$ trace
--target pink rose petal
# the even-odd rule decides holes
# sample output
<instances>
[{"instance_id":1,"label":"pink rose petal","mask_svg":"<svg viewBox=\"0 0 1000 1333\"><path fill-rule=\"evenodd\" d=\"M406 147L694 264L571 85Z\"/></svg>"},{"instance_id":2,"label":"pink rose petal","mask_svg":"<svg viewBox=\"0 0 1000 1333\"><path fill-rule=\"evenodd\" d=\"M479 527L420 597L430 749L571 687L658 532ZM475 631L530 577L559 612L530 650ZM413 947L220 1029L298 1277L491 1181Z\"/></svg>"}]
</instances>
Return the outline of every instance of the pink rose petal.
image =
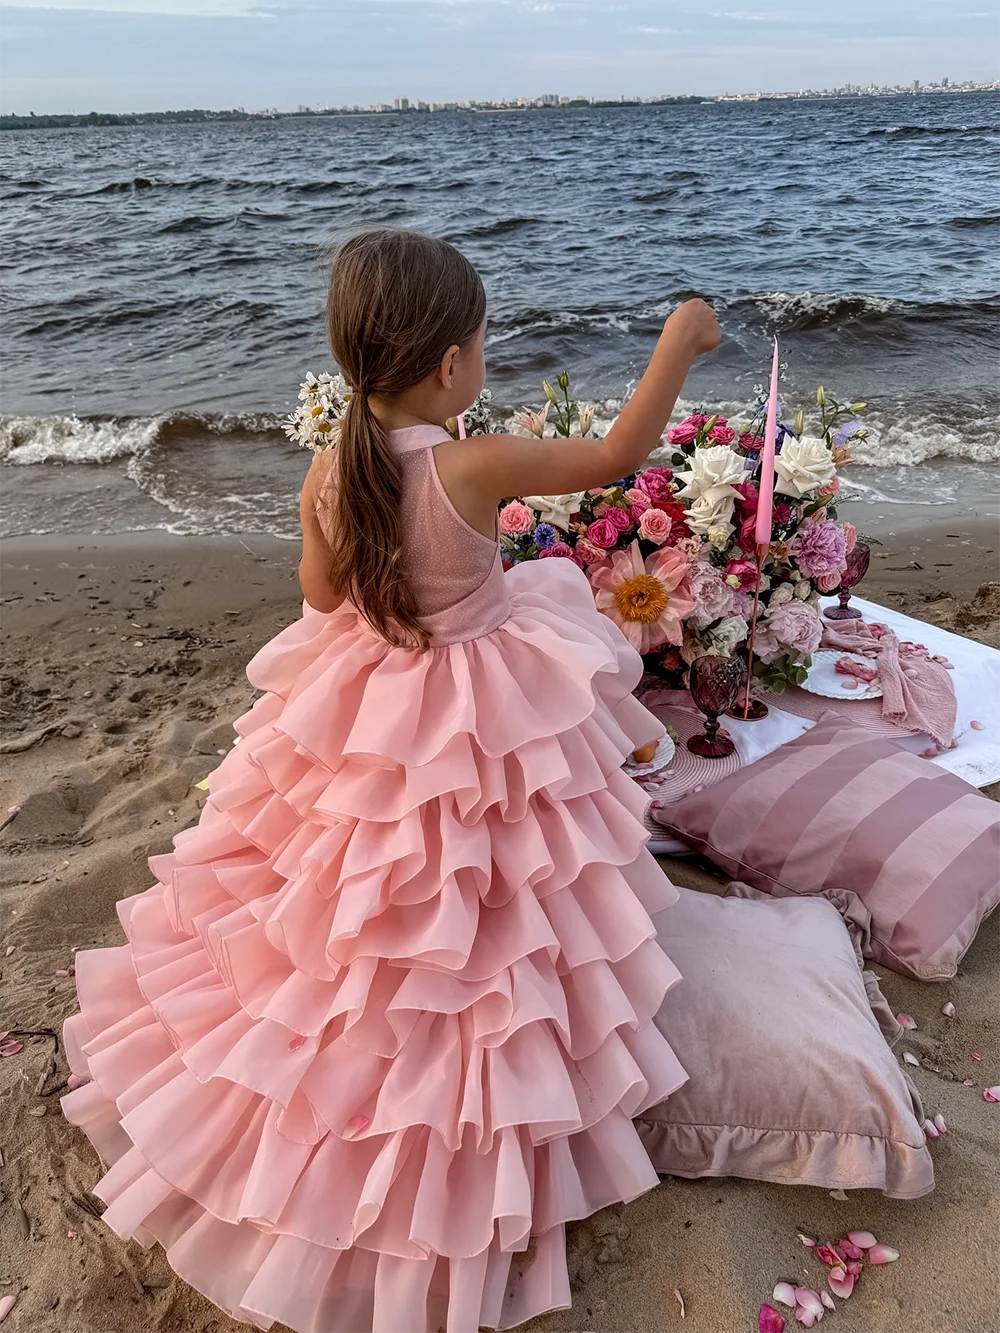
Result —
<instances>
[{"instance_id":1,"label":"pink rose petal","mask_svg":"<svg viewBox=\"0 0 1000 1333\"><path fill-rule=\"evenodd\" d=\"M985 1088L983 1095L984 1100L989 1103L996 1103L1000 1102L1000 1085ZM0 1046L0 1054L6 1053Z\"/></svg>"},{"instance_id":2,"label":"pink rose petal","mask_svg":"<svg viewBox=\"0 0 1000 1333\"><path fill-rule=\"evenodd\" d=\"M979 1052L974 1051L970 1053L970 1058L973 1060L978 1062L981 1061L981 1056Z\"/></svg>"},{"instance_id":3,"label":"pink rose petal","mask_svg":"<svg viewBox=\"0 0 1000 1333\"><path fill-rule=\"evenodd\" d=\"M798 1306L821 1318L823 1313L823 1308L818 1292L811 1288L805 1287L796 1287L793 1292Z\"/></svg>"},{"instance_id":4,"label":"pink rose petal","mask_svg":"<svg viewBox=\"0 0 1000 1333\"><path fill-rule=\"evenodd\" d=\"M799 1241L808 1248L812 1248L816 1246L817 1242L816 1239L802 1233L797 1233Z\"/></svg>"},{"instance_id":5,"label":"pink rose petal","mask_svg":"<svg viewBox=\"0 0 1000 1333\"><path fill-rule=\"evenodd\" d=\"M985 725L979 721L974 720L970 722L970 726L973 730L980 731L985 730Z\"/></svg>"},{"instance_id":6,"label":"pink rose petal","mask_svg":"<svg viewBox=\"0 0 1000 1333\"><path fill-rule=\"evenodd\" d=\"M817 1321L817 1318L822 1319L822 1312L818 1318L811 1310L802 1307L798 1307L795 1312L795 1318L798 1323L806 1328L812 1328Z\"/></svg>"},{"instance_id":7,"label":"pink rose petal","mask_svg":"<svg viewBox=\"0 0 1000 1333\"><path fill-rule=\"evenodd\" d=\"M923 1123L923 1128L926 1136L931 1139L937 1139L940 1135L938 1130L931 1119L925 1119Z\"/></svg>"},{"instance_id":8,"label":"pink rose petal","mask_svg":"<svg viewBox=\"0 0 1000 1333\"><path fill-rule=\"evenodd\" d=\"M847 1262L847 1271L849 1276L855 1279L859 1278L863 1271L863 1262L859 1260Z\"/></svg>"},{"instance_id":9,"label":"pink rose petal","mask_svg":"<svg viewBox=\"0 0 1000 1333\"><path fill-rule=\"evenodd\" d=\"M948 1133L948 1128L945 1120L942 1114L938 1113L933 1118L933 1122L939 1133L943 1135Z\"/></svg>"},{"instance_id":10,"label":"pink rose petal","mask_svg":"<svg viewBox=\"0 0 1000 1333\"><path fill-rule=\"evenodd\" d=\"M964 1079L963 1082L963 1086L970 1087L976 1087L974 1080L968 1079Z\"/></svg>"},{"instance_id":11,"label":"pink rose petal","mask_svg":"<svg viewBox=\"0 0 1000 1333\"><path fill-rule=\"evenodd\" d=\"M0 1057L7 1057L16 1055L23 1051L24 1047L23 1043L17 1040L10 1040L0 1043Z\"/></svg>"},{"instance_id":12,"label":"pink rose petal","mask_svg":"<svg viewBox=\"0 0 1000 1333\"><path fill-rule=\"evenodd\" d=\"M893 1262L899 1258L899 1252L888 1245L882 1244L878 1244L870 1249L868 1253L868 1259L870 1264L877 1266Z\"/></svg>"},{"instance_id":13,"label":"pink rose petal","mask_svg":"<svg viewBox=\"0 0 1000 1333\"><path fill-rule=\"evenodd\" d=\"M760 1308L758 1319L758 1327L759 1333L784 1333L785 1327L785 1320L770 1304L763 1304Z\"/></svg>"},{"instance_id":14,"label":"pink rose petal","mask_svg":"<svg viewBox=\"0 0 1000 1333\"><path fill-rule=\"evenodd\" d=\"M772 1293L772 1299L776 1302L794 1310L797 1304L794 1285L787 1282L778 1282Z\"/></svg>"},{"instance_id":15,"label":"pink rose petal","mask_svg":"<svg viewBox=\"0 0 1000 1333\"><path fill-rule=\"evenodd\" d=\"M681 1319L685 1319L686 1315L685 1303L682 1295L679 1289L674 1289L673 1293L674 1299L678 1302Z\"/></svg>"},{"instance_id":16,"label":"pink rose petal","mask_svg":"<svg viewBox=\"0 0 1000 1333\"><path fill-rule=\"evenodd\" d=\"M828 1275L828 1285L833 1294L843 1299L849 1298L852 1293L856 1277L844 1268L831 1269Z\"/></svg>"},{"instance_id":17,"label":"pink rose petal","mask_svg":"<svg viewBox=\"0 0 1000 1333\"><path fill-rule=\"evenodd\" d=\"M6 1295L0 1298L0 1323L4 1320L15 1304L17 1297L14 1295Z\"/></svg>"},{"instance_id":18,"label":"pink rose petal","mask_svg":"<svg viewBox=\"0 0 1000 1333\"><path fill-rule=\"evenodd\" d=\"M835 1302L828 1292L824 1290L820 1292L820 1298L825 1308L829 1310L835 1310L836 1308Z\"/></svg>"},{"instance_id":19,"label":"pink rose petal","mask_svg":"<svg viewBox=\"0 0 1000 1333\"><path fill-rule=\"evenodd\" d=\"M848 1237L838 1243L837 1248L845 1259L856 1260L863 1258L865 1249L876 1243L877 1239L869 1233L864 1232L849 1233ZM854 1236L863 1236L869 1238L868 1243L854 1240Z\"/></svg>"},{"instance_id":20,"label":"pink rose petal","mask_svg":"<svg viewBox=\"0 0 1000 1333\"><path fill-rule=\"evenodd\" d=\"M817 1247L815 1251L816 1257L820 1259L823 1263L831 1267L835 1267L841 1264L842 1257L832 1245L824 1244Z\"/></svg>"},{"instance_id":21,"label":"pink rose petal","mask_svg":"<svg viewBox=\"0 0 1000 1333\"><path fill-rule=\"evenodd\" d=\"M903 1029L908 1030L915 1030L918 1026L913 1016L907 1013L900 1013L896 1015L896 1020Z\"/></svg>"}]
</instances>

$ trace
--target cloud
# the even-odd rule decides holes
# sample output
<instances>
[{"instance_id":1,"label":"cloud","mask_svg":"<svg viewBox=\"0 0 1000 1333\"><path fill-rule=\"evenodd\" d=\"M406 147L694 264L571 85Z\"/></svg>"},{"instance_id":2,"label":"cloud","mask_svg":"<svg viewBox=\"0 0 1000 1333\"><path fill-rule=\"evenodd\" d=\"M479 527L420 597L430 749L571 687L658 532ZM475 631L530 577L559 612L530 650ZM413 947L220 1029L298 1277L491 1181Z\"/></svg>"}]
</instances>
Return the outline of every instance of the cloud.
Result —
<instances>
[{"instance_id":1,"label":"cloud","mask_svg":"<svg viewBox=\"0 0 1000 1333\"><path fill-rule=\"evenodd\" d=\"M271 16L272 6L262 6L254 0L18 0L16 9L39 11L72 11L97 14L125 14L171 16L182 18L251 18Z\"/></svg>"}]
</instances>

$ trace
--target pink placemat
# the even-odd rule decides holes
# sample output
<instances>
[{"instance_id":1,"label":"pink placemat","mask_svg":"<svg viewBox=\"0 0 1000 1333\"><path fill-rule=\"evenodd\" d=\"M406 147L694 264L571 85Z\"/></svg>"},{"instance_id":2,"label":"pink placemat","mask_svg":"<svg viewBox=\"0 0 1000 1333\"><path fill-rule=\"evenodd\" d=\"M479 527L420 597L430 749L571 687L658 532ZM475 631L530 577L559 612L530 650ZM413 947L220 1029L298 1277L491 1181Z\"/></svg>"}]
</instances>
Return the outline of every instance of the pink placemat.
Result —
<instances>
[{"instance_id":1,"label":"pink placemat","mask_svg":"<svg viewBox=\"0 0 1000 1333\"><path fill-rule=\"evenodd\" d=\"M881 717L881 699L856 700L846 696L842 699L816 695L793 685L780 696L767 694L763 695L769 706L778 708L799 717L815 721L828 711L837 711L845 718L870 731L878 737L897 740L909 734Z\"/></svg>"}]
</instances>

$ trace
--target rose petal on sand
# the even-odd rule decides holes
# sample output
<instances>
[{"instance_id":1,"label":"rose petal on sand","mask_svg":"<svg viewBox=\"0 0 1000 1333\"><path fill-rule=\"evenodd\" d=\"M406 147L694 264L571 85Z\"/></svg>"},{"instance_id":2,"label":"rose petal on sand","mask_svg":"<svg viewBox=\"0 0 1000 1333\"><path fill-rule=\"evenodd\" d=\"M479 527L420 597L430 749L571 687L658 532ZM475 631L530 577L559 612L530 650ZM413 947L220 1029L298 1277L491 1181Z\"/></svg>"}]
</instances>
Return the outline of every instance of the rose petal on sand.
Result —
<instances>
[{"instance_id":1,"label":"rose petal on sand","mask_svg":"<svg viewBox=\"0 0 1000 1333\"><path fill-rule=\"evenodd\" d=\"M970 1058L975 1061L980 1062L981 1060L981 1056L979 1052L970 1052Z\"/></svg>"},{"instance_id":2,"label":"rose petal on sand","mask_svg":"<svg viewBox=\"0 0 1000 1333\"><path fill-rule=\"evenodd\" d=\"M822 1317L823 1311L822 1303L818 1292L811 1288L805 1287L795 1287L794 1293L797 1305L811 1313L815 1316Z\"/></svg>"},{"instance_id":3,"label":"rose petal on sand","mask_svg":"<svg viewBox=\"0 0 1000 1333\"><path fill-rule=\"evenodd\" d=\"M916 1021L912 1015L907 1013L900 1013L896 1015L896 1020L903 1029L908 1030L914 1030L918 1027Z\"/></svg>"},{"instance_id":4,"label":"rose petal on sand","mask_svg":"<svg viewBox=\"0 0 1000 1333\"><path fill-rule=\"evenodd\" d=\"M983 1093L983 1099L989 1103L1000 1103L1000 1085L996 1085L985 1089ZM0 1054L5 1053L0 1047Z\"/></svg>"},{"instance_id":5,"label":"rose petal on sand","mask_svg":"<svg viewBox=\"0 0 1000 1333\"><path fill-rule=\"evenodd\" d=\"M785 1320L770 1304L763 1304L760 1308L758 1319L758 1327L759 1333L784 1333L785 1325Z\"/></svg>"},{"instance_id":6,"label":"rose petal on sand","mask_svg":"<svg viewBox=\"0 0 1000 1333\"><path fill-rule=\"evenodd\" d=\"M919 1066L920 1062L919 1058L911 1052L908 1051L903 1054L903 1059L906 1064L913 1066Z\"/></svg>"},{"instance_id":7,"label":"rose petal on sand","mask_svg":"<svg viewBox=\"0 0 1000 1333\"><path fill-rule=\"evenodd\" d=\"M797 1233L799 1241L808 1248L812 1248L816 1246L817 1242L815 1238L809 1236L803 1233Z\"/></svg>"},{"instance_id":8,"label":"rose petal on sand","mask_svg":"<svg viewBox=\"0 0 1000 1333\"><path fill-rule=\"evenodd\" d=\"M970 721L970 726L973 730L980 731L985 730L985 726L982 722L975 720Z\"/></svg>"},{"instance_id":9,"label":"rose petal on sand","mask_svg":"<svg viewBox=\"0 0 1000 1333\"><path fill-rule=\"evenodd\" d=\"M942 1006L941 1013L948 1018L953 1018L956 1012L954 1004L949 1001Z\"/></svg>"},{"instance_id":10,"label":"rose petal on sand","mask_svg":"<svg viewBox=\"0 0 1000 1333\"><path fill-rule=\"evenodd\" d=\"M832 1245L824 1244L817 1247L815 1251L816 1256L825 1264L830 1267L839 1267L842 1261L842 1257Z\"/></svg>"},{"instance_id":11,"label":"rose petal on sand","mask_svg":"<svg viewBox=\"0 0 1000 1333\"><path fill-rule=\"evenodd\" d=\"M877 1238L867 1232L854 1232L837 1244L837 1249L845 1259L854 1260L861 1260L864 1256L864 1250L877 1242ZM868 1243L854 1240L854 1236L862 1236L868 1238Z\"/></svg>"},{"instance_id":12,"label":"rose petal on sand","mask_svg":"<svg viewBox=\"0 0 1000 1333\"><path fill-rule=\"evenodd\" d=\"M973 1078L962 1078L962 1088L974 1088L976 1085L976 1080Z\"/></svg>"},{"instance_id":13,"label":"rose petal on sand","mask_svg":"<svg viewBox=\"0 0 1000 1333\"><path fill-rule=\"evenodd\" d=\"M830 1290L842 1299L848 1299L852 1293L856 1277L844 1268L831 1269L827 1279Z\"/></svg>"},{"instance_id":14,"label":"rose petal on sand","mask_svg":"<svg viewBox=\"0 0 1000 1333\"><path fill-rule=\"evenodd\" d=\"M948 1128L945 1120L942 1114L938 1113L933 1117L933 1122L939 1133L943 1135L948 1133Z\"/></svg>"},{"instance_id":15,"label":"rose petal on sand","mask_svg":"<svg viewBox=\"0 0 1000 1333\"><path fill-rule=\"evenodd\" d=\"M818 1317L809 1310L803 1307L798 1307L795 1312L795 1318L798 1323L806 1328L812 1328L818 1320L822 1318L822 1313Z\"/></svg>"},{"instance_id":16,"label":"rose petal on sand","mask_svg":"<svg viewBox=\"0 0 1000 1333\"><path fill-rule=\"evenodd\" d=\"M680 1312L680 1318L684 1319L686 1315L685 1305L683 1297L679 1289L674 1289L673 1295L679 1306Z\"/></svg>"},{"instance_id":17,"label":"rose petal on sand","mask_svg":"<svg viewBox=\"0 0 1000 1333\"><path fill-rule=\"evenodd\" d=\"M826 1309L831 1310L837 1309L835 1303L829 1292L825 1291L820 1292L820 1298Z\"/></svg>"},{"instance_id":18,"label":"rose petal on sand","mask_svg":"<svg viewBox=\"0 0 1000 1333\"><path fill-rule=\"evenodd\" d=\"M6 1295L0 1298L0 1323L4 1320L15 1304L17 1297L14 1295Z\"/></svg>"},{"instance_id":19,"label":"rose petal on sand","mask_svg":"<svg viewBox=\"0 0 1000 1333\"><path fill-rule=\"evenodd\" d=\"M931 1139L937 1139L940 1135L938 1130L931 1119L925 1119L923 1123L923 1128L926 1136Z\"/></svg>"},{"instance_id":20,"label":"rose petal on sand","mask_svg":"<svg viewBox=\"0 0 1000 1333\"><path fill-rule=\"evenodd\" d=\"M848 1261L847 1266L848 1274L856 1280L861 1276L864 1267L863 1262L859 1261Z\"/></svg>"},{"instance_id":21,"label":"rose petal on sand","mask_svg":"<svg viewBox=\"0 0 1000 1333\"><path fill-rule=\"evenodd\" d=\"M778 1282L772 1293L772 1299L776 1302L794 1310L797 1304L794 1285L788 1282Z\"/></svg>"},{"instance_id":22,"label":"rose petal on sand","mask_svg":"<svg viewBox=\"0 0 1000 1333\"><path fill-rule=\"evenodd\" d=\"M868 1259L870 1264L877 1266L893 1262L899 1258L899 1252L888 1245L883 1244L879 1244L871 1248L868 1253Z\"/></svg>"},{"instance_id":23,"label":"rose petal on sand","mask_svg":"<svg viewBox=\"0 0 1000 1333\"><path fill-rule=\"evenodd\" d=\"M7 1057L16 1055L23 1051L24 1047L23 1043L17 1040L10 1040L0 1043L0 1057Z\"/></svg>"},{"instance_id":24,"label":"rose petal on sand","mask_svg":"<svg viewBox=\"0 0 1000 1333\"><path fill-rule=\"evenodd\" d=\"M829 1191L830 1197L838 1201L847 1201L847 1193L842 1189L837 1189Z\"/></svg>"}]
</instances>

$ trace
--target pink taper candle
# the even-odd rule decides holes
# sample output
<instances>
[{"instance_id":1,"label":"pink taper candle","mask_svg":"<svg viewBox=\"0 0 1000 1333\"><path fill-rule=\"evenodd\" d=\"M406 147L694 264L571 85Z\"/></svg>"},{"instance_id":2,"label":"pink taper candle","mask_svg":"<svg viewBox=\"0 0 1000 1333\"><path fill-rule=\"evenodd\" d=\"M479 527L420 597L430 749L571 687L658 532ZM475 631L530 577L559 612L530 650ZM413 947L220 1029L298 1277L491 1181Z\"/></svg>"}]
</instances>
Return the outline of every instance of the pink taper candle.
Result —
<instances>
[{"instance_id":1,"label":"pink taper candle","mask_svg":"<svg viewBox=\"0 0 1000 1333\"><path fill-rule=\"evenodd\" d=\"M779 363L778 358L778 344L775 338L764 442L760 463L759 497L756 515L755 540L758 545L770 543L772 532L772 514L775 471L775 451Z\"/></svg>"},{"instance_id":2,"label":"pink taper candle","mask_svg":"<svg viewBox=\"0 0 1000 1333\"><path fill-rule=\"evenodd\" d=\"M460 412L457 416L457 423L459 439L463 439L467 438L466 430L464 420L464 414Z\"/></svg>"}]
</instances>

